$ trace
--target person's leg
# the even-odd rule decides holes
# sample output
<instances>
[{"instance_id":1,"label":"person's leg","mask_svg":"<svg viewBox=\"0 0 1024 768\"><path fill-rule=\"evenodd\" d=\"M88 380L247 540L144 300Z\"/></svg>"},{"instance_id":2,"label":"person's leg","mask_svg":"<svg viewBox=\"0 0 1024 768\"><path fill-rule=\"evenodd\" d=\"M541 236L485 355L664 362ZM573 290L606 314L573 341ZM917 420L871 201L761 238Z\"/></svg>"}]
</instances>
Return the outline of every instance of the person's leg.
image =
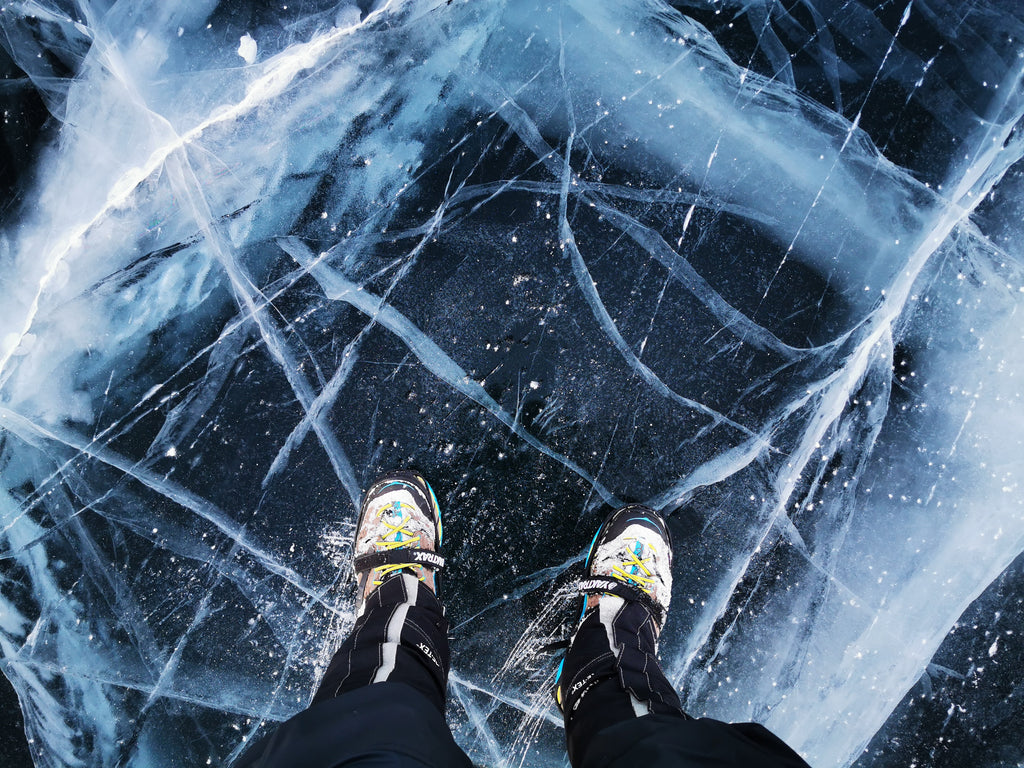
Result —
<instances>
[{"instance_id":1,"label":"person's leg","mask_svg":"<svg viewBox=\"0 0 1024 768\"><path fill-rule=\"evenodd\" d=\"M365 494L356 528L354 551L359 593L356 623L349 637L337 651L313 700L314 704L367 685L386 682L402 682L425 695L443 715L450 657L447 638L448 625L437 591L434 569L443 567L444 560L439 551L443 533L439 506L430 485L418 472L396 471L381 476Z\"/></svg>"},{"instance_id":2,"label":"person's leg","mask_svg":"<svg viewBox=\"0 0 1024 768\"><path fill-rule=\"evenodd\" d=\"M597 606L587 613L578 630L566 655L561 672L566 735L570 760L574 766L581 765L588 746L600 731L620 722L651 714L686 718L677 694L663 673L656 655L656 633L650 613L640 603L613 596L600 598Z\"/></svg>"},{"instance_id":3,"label":"person's leg","mask_svg":"<svg viewBox=\"0 0 1024 768\"><path fill-rule=\"evenodd\" d=\"M636 505L617 510L604 522L594 539L586 564L587 576L579 586L588 597L582 619L559 670L556 697L564 716L569 757L574 767L582 764L588 746L600 731L621 722L654 713L686 719L677 694L665 676L657 659L657 640L663 618L667 611L671 587L671 541L663 519L652 510Z\"/></svg>"},{"instance_id":4,"label":"person's leg","mask_svg":"<svg viewBox=\"0 0 1024 768\"><path fill-rule=\"evenodd\" d=\"M315 704L371 684L387 682L402 682L421 693L443 714L445 709L447 676L450 662L447 634L448 626L441 603L432 590L410 574L403 573L388 578L368 596L364 612L357 620L352 632L335 654L313 699Z\"/></svg>"},{"instance_id":5,"label":"person's leg","mask_svg":"<svg viewBox=\"0 0 1024 768\"><path fill-rule=\"evenodd\" d=\"M442 536L440 513L432 490L423 478L414 472L396 472L383 476L366 493L356 530L355 569L360 579L356 626L332 659L309 708L278 728L277 732L247 753L243 766L370 766L405 765L419 767L471 766L468 759L457 746L444 719L447 678L450 661L447 633L448 623L436 593L434 571L445 564L438 551Z\"/></svg>"},{"instance_id":6,"label":"person's leg","mask_svg":"<svg viewBox=\"0 0 1024 768\"><path fill-rule=\"evenodd\" d=\"M805 762L770 731L755 723L729 724L705 718L695 720L683 712L679 697L664 674L657 657L657 639L668 608L671 589L672 548L668 530L660 515L636 505L617 510L605 521L594 538L586 565L587 577L578 585L587 598L581 621L559 670L555 696L564 717L569 758L574 768L631 768L638 764L653 768L748 768L808 768Z\"/></svg>"}]
</instances>

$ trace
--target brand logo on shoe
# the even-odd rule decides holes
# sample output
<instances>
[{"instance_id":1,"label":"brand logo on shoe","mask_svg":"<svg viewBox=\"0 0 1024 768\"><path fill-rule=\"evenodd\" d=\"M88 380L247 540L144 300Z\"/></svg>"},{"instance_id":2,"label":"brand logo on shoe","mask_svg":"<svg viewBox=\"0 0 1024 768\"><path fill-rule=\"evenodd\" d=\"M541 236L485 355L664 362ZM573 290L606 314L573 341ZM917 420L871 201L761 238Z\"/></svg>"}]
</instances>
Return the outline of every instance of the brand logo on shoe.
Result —
<instances>
[{"instance_id":1,"label":"brand logo on shoe","mask_svg":"<svg viewBox=\"0 0 1024 768\"><path fill-rule=\"evenodd\" d=\"M437 553L425 550L419 550L412 553L413 560L417 563L427 564L437 568L442 568L445 564L445 558Z\"/></svg>"},{"instance_id":2,"label":"brand logo on shoe","mask_svg":"<svg viewBox=\"0 0 1024 768\"><path fill-rule=\"evenodd\" d=\"M604 590L610 587L615 587L620 583L615 580L608 578L592 578L579 581L577 587L580 591L599 590Z\"/></svg>"}]
</instances>

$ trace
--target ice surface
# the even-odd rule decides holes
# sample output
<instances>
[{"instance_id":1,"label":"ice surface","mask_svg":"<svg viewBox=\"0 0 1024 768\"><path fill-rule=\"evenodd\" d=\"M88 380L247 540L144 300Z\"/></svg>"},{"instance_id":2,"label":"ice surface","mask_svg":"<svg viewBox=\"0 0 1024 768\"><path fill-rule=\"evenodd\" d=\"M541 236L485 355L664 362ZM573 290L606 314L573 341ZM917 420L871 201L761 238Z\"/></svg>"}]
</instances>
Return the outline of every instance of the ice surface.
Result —
<instances>
[{"instance_id":1,"label":"ice surface","mask_svg":"<svg viewBox=\"0 0 1024 768\"><path fill-rule=\"evenodd\" d=\"M1024 13L1016 0L869 2L730 0L668 4L651 0L296 2L14 0L0 9L10 73L3 92L6 123L21 126L17 103L40 98L51 116L30 141L7 141L14 181L0 239L0 532L0 665L18 693L36 765L228 765L250 740L302 708L353 616L349 545L360 492L380 470L415 464L433 480L445 512L450 567L444 587L454 632L449 714L457 739L481 765L551 766L566 759L550 689L557 659L538 650L566 630L580 555L609 505L636 499L669 511L677 551L672 614L661 646L665 666L692 714L764 722L817 766L886 764L884 750L862 755L970 603L1024 550L1022 404ZM1019 658L1020 637L995 612L971 621L991 663ZM978 754L1022 761L1024 745L974 730ZM938 735L905 717L888 725L908 741ZM1019 696L973 698L974 706L1021 712Z\"/></svg>"}]
</instances>

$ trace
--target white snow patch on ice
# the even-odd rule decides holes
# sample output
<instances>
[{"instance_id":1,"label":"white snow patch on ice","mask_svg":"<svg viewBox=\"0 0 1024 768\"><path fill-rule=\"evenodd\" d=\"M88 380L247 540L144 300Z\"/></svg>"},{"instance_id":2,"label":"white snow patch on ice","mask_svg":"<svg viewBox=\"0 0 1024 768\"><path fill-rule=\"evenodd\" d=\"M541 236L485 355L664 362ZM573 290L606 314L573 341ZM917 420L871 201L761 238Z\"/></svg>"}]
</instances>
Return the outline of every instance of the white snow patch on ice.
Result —
<instances>
[{"instance_id":1,"label":"white snow patch on ice","mask_svg":"<svg viewBox=\"0 0 1024 768\"><path fill-rule=\"evenodd\" d=\"M238 55L245 60L247 64L251 64L255 63L257 52L257 42L247 33L240 38L240 44L237 50Z\"/></svg>"}]
</instances>

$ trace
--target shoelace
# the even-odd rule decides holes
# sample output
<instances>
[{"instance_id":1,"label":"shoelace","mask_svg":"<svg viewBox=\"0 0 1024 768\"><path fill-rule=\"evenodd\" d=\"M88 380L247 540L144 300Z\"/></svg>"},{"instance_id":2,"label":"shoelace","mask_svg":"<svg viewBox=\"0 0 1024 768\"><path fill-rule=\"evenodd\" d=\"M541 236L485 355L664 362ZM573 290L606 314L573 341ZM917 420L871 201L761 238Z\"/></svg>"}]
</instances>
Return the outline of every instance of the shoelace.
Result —
<instances>
[{"instance_id":1,"label":"shoelace","mask_svg":"<svg viewBox=\"0 0 1024 768\"><path fill-rule=\"evenodd\" d=\"M378 514L380 521L388 530L376 543L381 551L388 551L398 549L408 548L420 541L420 537L405 527L412 519L411 514L406 516L405 509L408 505L396 500L392 505L382 508ZM421 566L415 563L401 563L387 564L374 569L377 578L373 582L375 586L379 586L385 577L397 571L410 569L414 569L420 580L424 580ZM382 519L385 513L393 510L401 513L401 518L397 525L393 525L386 520ZM390 540L386 538L392 535L396 538Z\"/></svg>"},{"instance_id":2,"label":"shoelace","mask_svg":"<svg viewBox=\"0 0 1024 768\"><path fill-rule=\"evenodd\" d=\"M654 583L654 576L651 570L647 567L647 563L652 559L653 555L646 558L639 557L643 550L643 545L637 540L634 550L628 550L629 557L613 567L612 577L628 584L633 584L647 594L651 596ZM654 548L649 546L652 552L655 552ZM643 570L643 575L638 571ZM632 571L626 571L629 567Z\"/></svg>"}]
</instances>

